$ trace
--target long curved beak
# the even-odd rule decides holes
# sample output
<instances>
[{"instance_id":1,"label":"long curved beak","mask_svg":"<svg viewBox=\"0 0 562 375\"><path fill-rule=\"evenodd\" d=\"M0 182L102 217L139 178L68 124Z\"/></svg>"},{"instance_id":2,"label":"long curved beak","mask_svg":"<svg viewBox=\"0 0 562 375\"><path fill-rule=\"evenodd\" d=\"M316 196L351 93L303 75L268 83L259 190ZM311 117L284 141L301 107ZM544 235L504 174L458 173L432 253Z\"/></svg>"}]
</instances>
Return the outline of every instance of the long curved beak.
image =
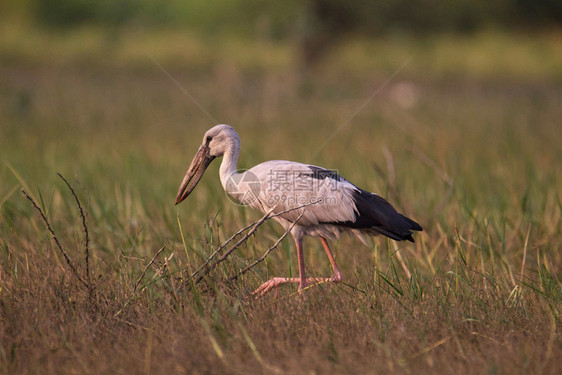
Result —
<instances>
[{"instance_id":1,"label":"long curved beak","mask_svg":"<svg viewBox=\"0 0 562 375\"><path fill-rule=\"evenodd\" d=\"M176 205L183 201L194 189L200 180L204 172L215 157L210 155L209 154L209 147L204 143L199 149L191 163L181 184L177 194L175 203Z\"/></svg>"}]
</instances>

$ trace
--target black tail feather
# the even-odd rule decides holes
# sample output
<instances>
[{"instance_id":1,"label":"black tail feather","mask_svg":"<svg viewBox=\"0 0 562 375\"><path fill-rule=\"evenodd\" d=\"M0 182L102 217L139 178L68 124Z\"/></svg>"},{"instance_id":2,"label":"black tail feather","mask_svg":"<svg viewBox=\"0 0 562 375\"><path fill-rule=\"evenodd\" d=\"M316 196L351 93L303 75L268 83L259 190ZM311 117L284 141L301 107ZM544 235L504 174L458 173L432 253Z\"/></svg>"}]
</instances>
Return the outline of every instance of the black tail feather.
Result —
<instances>
[{"instance_id":1,"label":"black tail feather","mask_svg":"<svg viewBox=\"0 0 562 375\"><path fill-rule=\"evenodd\" d=\"M422 227L415 221L397 212L391 204L383 198L375 194L360 189L352 195L356 204L357 215L354 221L341 222L332 224L347 226L351 228L368 230L376 234L382 234L390 238L398 241L405 240L415 242L412 236L412 231L423 231Z\"/></svg>"},{"instance_id":2,"label":"black tail feather","mask_svg":"<svg viewBox=\"0 0 562 375\"><path fill-rule=\"evenodd\" d=\"M418 223L411 219L403 215L401 215L411 226L411 230L419 231L423 231L423 229Z\"/></svg>"},{"instance_id":3,"label":"black tail feather","mask_svg":"<svg viewBox=\"0 0 562 375\"><path fill-rule=\"evenodd\" d=\"M415 242L411 235L411 233L407 235L402 234L400 235L396 233L390 231L384 228L374 226L368 229L372 232L374 232L371 234L381 234L386 236L394 240L398 241L407 240L411 242Z\"/></svg>"}]
</instances>

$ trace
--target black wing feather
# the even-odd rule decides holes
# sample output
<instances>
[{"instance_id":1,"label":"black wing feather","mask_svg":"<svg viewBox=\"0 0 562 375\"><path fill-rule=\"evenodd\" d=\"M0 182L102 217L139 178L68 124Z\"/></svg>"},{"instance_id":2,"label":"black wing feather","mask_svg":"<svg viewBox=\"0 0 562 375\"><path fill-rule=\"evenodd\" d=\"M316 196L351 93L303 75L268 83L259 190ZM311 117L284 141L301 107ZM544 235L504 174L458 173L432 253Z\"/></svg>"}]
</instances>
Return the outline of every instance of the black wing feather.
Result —
<instances>
[{"instance_id":1,"label":"black wing feather","mask_svg":"<svg viewBox=\"0 0 562 375\"><path fill-rule=\"evenodd\" d=\"M324 223L329 224L350 227L349 228L369 230L376 233L382 234L397 241L406 240L413 242L412 231L423 231L422 227L415 221L397 212L391 204L382 197L359 188L353 193L357 213L354 221L336 222ZM307 165L311 172L310 177L321 180L329 178L339 182L347 181L336 172L311 165Z\"/></svg>"}]
</instances>

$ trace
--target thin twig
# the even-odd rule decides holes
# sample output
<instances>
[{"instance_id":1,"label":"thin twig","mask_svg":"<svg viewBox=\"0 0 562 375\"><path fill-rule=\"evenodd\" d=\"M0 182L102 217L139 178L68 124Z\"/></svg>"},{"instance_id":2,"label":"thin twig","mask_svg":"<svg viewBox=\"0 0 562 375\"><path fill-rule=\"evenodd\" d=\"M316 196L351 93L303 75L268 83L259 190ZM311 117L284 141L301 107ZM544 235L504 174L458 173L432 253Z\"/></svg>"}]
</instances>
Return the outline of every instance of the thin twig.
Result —
<instances>
[{"instance_id":1,"label":"thin twig","mask_svg":"<svg viewBox=\"0 0 562 375\"><path fill-rule=\"evenodd\" d=\"M220 253L223 249L239 235L243 232L252 227L250 234L254 232L257 227L267 220L269 216L272 212L274 208L268 212L260 219L252 223L241 229L233 235L225 242L215 250L207 260L195 271L189 277L182 285L183 286L187 285L188 282L200 273L203 269L207 267L209 263L213 260L216 255Z\"/></svg>"},{"instance_id":2,"label":"thin twig","mask_svg":"<svg viewBox=\"0 0 562 375\"><path fill-rule=\"evenodd\" d=\"M86 275L86 281L90 282L89 259L89 233L87 227L86 221L86 217L82 208L80 201L71 185L69 183L60 173L56 173L65 183L70 190L75 199L79 209L85 235L85 253Z\"/></svg>"},{"instance_id":3,"label":"thin twig","mask_svg":"<svg viewBox=\"0 0 562 375\"><path fill-rule=\"evenodd\" d=\"M273 250L277 248L282 240L287 236L303 215L304 215L305 211L303 211L299 216L296 221L294 221L291 225L280 238L276 241L274 245L269 248L261 257L256 260L251 264L242 270L236 275L232 277L229 281L233 281L247 272L258 264L265 260L265 259Z\"/></svg>"},{"instance_id":4,"label":"thin twig","mask_svg":"<svg viewBox=\"0 0 562 375\"><path fill-rule=\"evenodd\" d=\"M57 246L65 259L69 267L75 276L86 288L90 289L89 285L80 275L60 243L55 233L49 223L46 217L41 209L31 197L26 193L25 189L22 188L22 194L31 202L34 207L39 213L42 219L50 233Z\"/></svg>"},{"instance_id":5,"label":"thin twig","mask_svg":"<svg viewBox=\"0 0 562 375\"><path fill-rule=\"evenodd\" d=\"M158 256L165 248L165 246L163 246L157 251L151 260L145 267L142 273L135 284L133 291L133 296L145 275L148 269L155 261Z\"/></svg>"},{"instance_id":6,"label":"thin twig","mask_svg":"<svg viewBox=\"0 0 562 375\"><path fill-rule=\"evenodd\" d=\"M212 254L210 258L196 271L183 282L178 288L178 290L186 285L197 276L196 283L200 283L206 275L207 275L211 272L235 250L239 247L267 220L295 210L301 209L316 203L317 202L313 202L279 212L272 215L274 208L265 214L260 220L256 221L240 230L232 236ZM249 228L252 228L245 235L215 262L209 266L209 264L213 258L221 252L226 246L229 243L235 238ZM204 269L206 271L201 274Z\"/></svg>"},{"instance_id":7,"label":"thin twig","mask_svg":"<svg viewBox=\"0 0 562 375\"><path fill-rule=\"evenodd\" d=\"M232 247L221 256L208 270L205 275L200 275L199 276L196 281L196 283L201 282L206 274L210 273L213 270L231 254L235 250L240 246L256 231L259 226L269 218L272 218L288 212L302 208L316 203L311 203L304 205L286 210L277 214L269 216L269 213L265 215L265 219L262 220L247 233ZM304 213L304 211L302 212L298 219L300 219Z\"/></svg>"},{"instance_id":8,"label":"thin twig","mask_svg":"<svg viewBox=\"0 0 562 375\"><path fill-rule=\"evenodd\" d=\"M262 224L267 220L268 216L269 215L265 215L257 224L239 240L229 249L216 261L209 267L208 266L206 271L203 275L199 275L196 281L197 284L202 281L205 275L206 275L212 271L221 263L235 250L241 246L258 228Z\"/></svg>"},{"instance_id":9,"label":"thin twig","mask_svg":"<svg viewBox=\"0 0 562 375\"><path fill-rule=\"evenodd\" d=\"M135 284L133 291L131 295L125 302L121 308L114 314L114 318L120 315L123 311L133 299L135 296L137 290L148 269L155 261L158 256L165 248L165 246L164 246L158 250L155 254L151 260L145 267L141 275Z\"/></svg>"}]
</instances>

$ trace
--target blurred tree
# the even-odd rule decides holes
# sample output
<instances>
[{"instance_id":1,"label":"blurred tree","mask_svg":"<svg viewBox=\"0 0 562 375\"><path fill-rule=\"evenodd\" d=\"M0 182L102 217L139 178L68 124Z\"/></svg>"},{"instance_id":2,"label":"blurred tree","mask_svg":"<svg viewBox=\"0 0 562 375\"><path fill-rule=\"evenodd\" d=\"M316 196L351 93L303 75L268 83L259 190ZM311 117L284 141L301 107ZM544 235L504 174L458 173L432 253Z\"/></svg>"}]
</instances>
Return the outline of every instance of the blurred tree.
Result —
<instances>
[{"instance_id":1,"label":"blurred tree","mask_svg":"<svg viewBox=\"0 0 562 375\"><path fill-rule=\"evenodd\" d=\"M27 10L28 16L37 22L53 27L71 27L87 23L118 26L137 21L146 26L165 26L182 27L196 31L219 33L223 32L244 34L255 33L256 25L266 17L269 21L272 35L281 39L293 35L299 18L302 23L299 27L304 54L308 60L314 61L325 47L349 32L373 35L398 31L410 33L450 32L471 32L488 26L508 28L523 27L528 28L562 26L562 1L558 0L350 0L288 0L276 2L257 0L21 0L17 1L0 1L0 19L15 15L19 17Z\"/></svg>"},{"instance_id":2,"label":"blurred tree","mask_svg":"<svg viewBox=\"0 0 562 375\"><path fill-rule=\"evenodd\" d=\"M310 0L306 2L304 10L304 21L300 28L299 39L299 49L301 57L301 63L306 70L318 62L329 48L332 45L342 36L355 28L358 22L358 18L354 8L347 3L333 0Z\"/></svg>"},{"instance_id":3,"label":"blurred tree","mask_svg":"<svg viewBox=\"0 0 562 375\"><path fill-rule=\"evenodd\" d=\"M60 27L70 27L89 22L101 23L111 25L118 25L137 16L140 9L139 5L143 1L127 0L121 0L117 1L107 0L98 0L94 1L90 0L34 0L36 17L38 21L46 25Z\"/></svg>"},{"instance_id":4,"label":"blurred tree","mask_svg":"<svg viewBox=\"0 0 562 375\"><path fill-rule=\"evenodd\" d=\"M337 0L307 0L304 7L304 24L301 28L299 41L302 62L305 68L309 68L322 58L332 45L336 43L347 34L379 35L392 32L423 34L441 32L470 33L486 27L502 27L506 28L523 27L541 27L562 26L562 0L458 0L454 1L442 0L352 0L344 2Z\"/></svg>"},{"instance_id":5,"label":"blurred tree","mask_svg":"<svg viewBox=\"0 0 562 375\"><path fill-rule=\"evenodd\" d=\"M517 21L526 25L531 26L539 24L546 24L551 25L553 24L562 25L562 1L558 0L514 0L514 7L517 13L515 16Z\"/></svg>"}]
</instances>

